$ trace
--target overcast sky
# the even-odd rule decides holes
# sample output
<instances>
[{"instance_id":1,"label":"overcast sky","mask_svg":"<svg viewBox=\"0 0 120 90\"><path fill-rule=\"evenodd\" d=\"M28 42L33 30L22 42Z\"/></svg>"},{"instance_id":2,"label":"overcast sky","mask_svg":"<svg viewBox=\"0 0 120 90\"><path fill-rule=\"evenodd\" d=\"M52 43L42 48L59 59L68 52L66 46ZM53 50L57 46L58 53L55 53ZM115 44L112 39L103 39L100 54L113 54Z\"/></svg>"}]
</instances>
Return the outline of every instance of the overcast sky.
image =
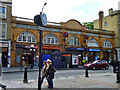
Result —
<instances>
[{"instance_id":1,"label":"overcast sky","mask_svg":"<svg viewBox=\"0 0 120 90\"><path fill-rule=\"evenodd\" d=\"M46 13L47 17L47 20L53 22L65 22L71 19L75 19L82 23L83 22L87 22L92 21L96 19L98 19L98 14L100 10L104 11L104 14L105 16L108 15L108 9L113 8L113 10L118 10L118 3L120 0L12 0L12 12L13 16L15 16L29 18L33 19L35 15L39 14L42 10L43 5L47 2L47 4L44 8L43 12Z\"/></svg>"}]
</instances>

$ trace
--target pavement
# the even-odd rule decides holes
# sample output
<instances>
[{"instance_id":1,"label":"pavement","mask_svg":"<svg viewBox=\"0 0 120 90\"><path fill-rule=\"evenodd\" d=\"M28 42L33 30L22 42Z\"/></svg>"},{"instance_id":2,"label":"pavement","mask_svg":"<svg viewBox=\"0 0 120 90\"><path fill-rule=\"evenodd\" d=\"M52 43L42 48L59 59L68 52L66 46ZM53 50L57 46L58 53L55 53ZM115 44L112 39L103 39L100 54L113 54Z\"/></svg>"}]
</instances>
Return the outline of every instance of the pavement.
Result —
<instances>
[{"instance_id":1,"label":"pavement","mask_svg":"<svg viewBox=\"0 0 120 90\"><path fill-rule=\"evenodd\" d=\"M57 90L68 90L66 89L71 90L91 90L89 89L94 90L94 89L99 90L120 90L120 83L116 83L116 74L114 73L101 73L97 74L98 73L94 74L89 74L89 77L85 77L84 75L72 76L68 76L67 78L65 77L57 77L56 75L54 81L53 79L54 84L54 88L52 89ZM6 90L37 90L38 85L38 81L37 79L35 80L28 80L28 83L23 83L23 79L19 80L9 81L2 81L3 84L7 85L7 87L8 89ZM47 80L45 79L41 87L42 89L40 90L48 89L47 86ZM12 73L13 69L13 68L8 70L4 68L3 72L8 72L8 71L10 72L11 71ZM16 71L18 71L19 67L18 70L16 67ZM35 70L39 70L37 69L32 69Z\"/></svg>"},{"instance_id":2,"label":"pavement","mask_svg":"<svg viewBox=\"0 0 120 90\"><path fill-rule=\"evenodd\" d=\"M24 67L21 71L20 68L21 67L2 67L2 73L10 73L19 72L23 72L24 71ZM38 71L39 70L38 66L37 68L30 69L29 71Z\"/></svg>"}]
</instances>

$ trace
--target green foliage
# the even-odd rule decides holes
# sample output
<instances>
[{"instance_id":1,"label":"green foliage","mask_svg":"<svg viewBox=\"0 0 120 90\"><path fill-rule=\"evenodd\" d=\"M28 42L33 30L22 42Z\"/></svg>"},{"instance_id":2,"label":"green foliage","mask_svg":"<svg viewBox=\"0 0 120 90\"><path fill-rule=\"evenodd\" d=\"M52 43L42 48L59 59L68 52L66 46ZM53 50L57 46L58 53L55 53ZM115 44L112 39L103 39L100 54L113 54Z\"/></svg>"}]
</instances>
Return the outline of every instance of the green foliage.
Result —
<instances>
[{"instance_id":1,"label":"green foliage","mask_svg":"<svg viewBox=\"0 0 120 90\"><path fill-rule=\"evenodd\" d=\"M82 24L89 28L94 28L93 22L83 22Z\"/></svg>"}]
</instances>

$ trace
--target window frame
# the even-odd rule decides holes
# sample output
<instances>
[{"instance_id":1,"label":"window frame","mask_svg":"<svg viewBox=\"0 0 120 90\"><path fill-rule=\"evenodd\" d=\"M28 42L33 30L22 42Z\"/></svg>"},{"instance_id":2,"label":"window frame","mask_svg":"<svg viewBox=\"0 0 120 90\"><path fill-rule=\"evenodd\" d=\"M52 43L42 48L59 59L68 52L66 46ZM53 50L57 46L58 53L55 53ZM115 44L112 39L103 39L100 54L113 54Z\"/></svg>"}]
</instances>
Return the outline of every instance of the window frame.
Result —
<instances>
[{"instance_id":1,"label":"window frame","mask_svg":"<svg viewBox=\"0 0 120 90\"><path fill-rule=\"evenodd\" d=\"M80 42L80 41L77 37L73 36L74 37L70 37L67 42L69 46L70 45L79 46L81 45Z\"/></svg>"},{"instance_id":2,"label":"window frame","mask_svg":"<svg viewBox=\"0 0 120 90\"><path fill-rule=\"evenodd\" d=\"M2 19L6 19L7 13L7 6L0 5L0 7L4 7L5 9L5 16L4 17L0 17Z\"/></svg>"},{"instance_id":3,"label":"window frame","mask_svg":"<svg viewBox=\"0 0 120 90\"><path fill-rule=\"evenodd\" d=\"M21 42L30 43L36 43L36 38L32 33L28 32L23 32L19 34L17 38L17 42ZM24 42L23 38L25 35L26 39ZM29 42L29 37L31 37L31 42ZM35 40L35 42L33 42L33 37ZM21 37L20 41L19 38L19 37ZM26 35L27 34L29 35Z\"/></svg>"},{"instance_id":4,"label":"window frame","mask_svg":"<svg viewBox=\"0 0 120 90\"><path fill-rule=\"evenodd\" d=\"M103 45L104 48L112 48L112 45L110 41L108 40L104 40Z\"/></svg>"},{"instance_id":5,"label":"window frame","mask_svg":"<svg viewBox=\"0 0 120 90\"><path fill-rule=\"evenodd\" d=\"M5 32L5 35L4 35L5 37L3 38L3 37L0 37L0 39L6 39L6 34L7 34L7 23L0 23L1 24L3 25L4 24L5 25L5 29L4 32ZM3 30L3 26L2 26L2 30ZM3 32L3 31L2 32ZM3 33L2 33L3 34Z\"/></svg>"},{"instance_id":6,"label":"window frame","mask_svg":"<svg viewBox=\"0 0 120 90\"><path fill-rule=\"evenodd\" d=\"M87 44L88 47L98 47L98 43L96 39L91 39L88 41L88 44ZM90 43L92 43L91 45L89 45ZM96 43L96 46L95 46ZM93 40L95 40L93 41ZM95 42L93 43L93 42ZM92 40L92 41L91 40Z\"/></svg>"},{"instance_id":7,"label":"window frame","mask_svg":"<svg viewBox=\"0 0 120 90\"><path fill-rule=\"evenodd\" d=\"M120 24L120 17L118 17L118 24Z\"/></svg>"},{"instance_id":8,"label":"window frame","mask_svg":"<svg viewBox=\"0 0 120 90\"><path fill-rule=\"evenodd\" d=\"M108 23L106 21L105 23L105 27L108 27Z\"/></svg>"},{"instance_id":9,"label":"window frame","mask_svg":"<svg viewBox=\"0 0 120 90\"><path fill-rule=\"evenodd\" d=\"M52 35L46 35L43 39L43 43L46 44L59 44L58 38L56 36Z\"/></svg>"}]
</instances>

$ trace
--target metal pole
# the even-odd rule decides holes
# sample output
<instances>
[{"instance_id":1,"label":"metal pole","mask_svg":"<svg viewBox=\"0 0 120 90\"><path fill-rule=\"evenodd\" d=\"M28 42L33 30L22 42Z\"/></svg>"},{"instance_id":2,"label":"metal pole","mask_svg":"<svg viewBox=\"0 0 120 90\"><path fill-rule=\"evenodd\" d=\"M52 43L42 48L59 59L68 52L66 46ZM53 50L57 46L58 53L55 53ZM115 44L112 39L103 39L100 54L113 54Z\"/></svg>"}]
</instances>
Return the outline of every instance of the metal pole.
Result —
<instances>
[{"instance_id":1,"label":"metal pole","mask_svg":"<svg viewBox=\"0 0 120 90\"><path fill-rule=\"evenodd\" d=\"M27 66L25 66L24 70L25 68L24 73L24 78L23 82L26 83L28 83L27 74Z\"/></svg>"},{"instance_id":2,"label":"metal pole","mask_svg":"<svg viewBox=\"0 0 120 90\"><path fill-rule=\"evenodd\" d=\"M39 71L38 84L38 90L41 90L41 67L42 55L42 40L41 42L42 38L42 30L40 30L39 33L40 37L39 35Z\"/></svg>"}]
</instances>

